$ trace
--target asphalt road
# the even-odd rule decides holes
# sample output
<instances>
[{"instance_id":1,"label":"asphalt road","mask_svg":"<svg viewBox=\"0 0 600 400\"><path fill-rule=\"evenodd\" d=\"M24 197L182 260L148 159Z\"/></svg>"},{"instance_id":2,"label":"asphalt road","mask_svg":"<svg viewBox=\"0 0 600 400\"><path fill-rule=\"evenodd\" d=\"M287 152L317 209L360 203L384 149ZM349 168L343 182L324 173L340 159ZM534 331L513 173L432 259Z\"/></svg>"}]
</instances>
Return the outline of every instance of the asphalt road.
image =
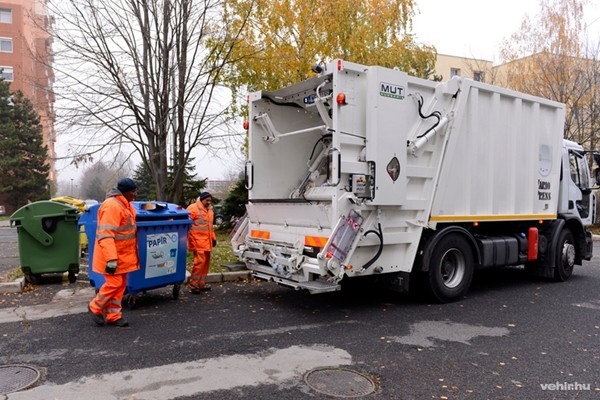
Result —
<instances>
[{"instance_id":1,"label":"asphalt road","mask_svg":"<svg viewBox=\"0 0 600 400\"><path fill-rule=\"evenodd\" d=\"M0 282L2 282L4 277L11 271L20 266L17 236L17 228L10 228L9 221L5 220L6 221L0 221Z\"/></svg>"},{"instance_id":2,"label":"asphalt road","mask_svg":"<svg viewBox=\"0 0 600 400\"><path fill-rule=\"evenodd\" d=\"M370 286L346 292L314 295L256 281L218 284L202 295L190 295L182 291L180 298L173 300L170 286L149 292L137 298L135 310L125 310L130 328L95 327L84 310L93 293L84 282L69 284L52 278L24 293L0 295L0 365L28 365L43 373L36 387L10 394L0 399L180 399L336 399L323 393L345 393L356 385L362 390L365 382L374 384L373 392L357 399L600 399L600 256L578 268L570 280L562 284L531 280L519 269L492 270L479 273L467 298L447 305L431 304L419 298L401 297ZM600 254L598 242L594 254Z\"/></svg>"}]
</instances>

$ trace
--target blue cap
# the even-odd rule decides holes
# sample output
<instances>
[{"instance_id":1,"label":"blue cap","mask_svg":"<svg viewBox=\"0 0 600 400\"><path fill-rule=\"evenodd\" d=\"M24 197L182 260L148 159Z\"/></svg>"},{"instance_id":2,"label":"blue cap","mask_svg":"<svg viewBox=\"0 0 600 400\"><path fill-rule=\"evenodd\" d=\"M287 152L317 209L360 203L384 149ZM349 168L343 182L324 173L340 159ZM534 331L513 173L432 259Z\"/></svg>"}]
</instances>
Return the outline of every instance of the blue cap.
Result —
<instances>
[{"instance_id":1,"label":"blue cap","mask_svg":"<svg viewBox=\"0 0 600 400\"><path fill-rule=\"evenodd\" d=\"M203 200L209 197L213 198L212 197L212 196L209 192L205 191L200 194L200 200Z\"/></svg>"},{"instance_id":2,"label":"blue cap","mask_svg":"<svg viewBox=\"0 0 600 400\"><path fill-rule=\"evenodd\" d=\"M117 188L121 193L132 192L136 190L137 190L137 186L135 182L132 179L128 178L124 178L119 180L117 184Z\"/></svg>"}]
</instances>

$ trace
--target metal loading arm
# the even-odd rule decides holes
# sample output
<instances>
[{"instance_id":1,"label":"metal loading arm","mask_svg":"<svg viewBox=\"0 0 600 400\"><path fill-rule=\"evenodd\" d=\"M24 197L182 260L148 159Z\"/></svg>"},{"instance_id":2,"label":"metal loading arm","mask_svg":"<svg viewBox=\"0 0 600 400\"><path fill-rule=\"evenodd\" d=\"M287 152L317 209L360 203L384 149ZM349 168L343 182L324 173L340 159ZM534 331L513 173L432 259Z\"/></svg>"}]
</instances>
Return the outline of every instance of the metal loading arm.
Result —
<instances>
[{"instance_id":1,"label":"metal loading arm","mask_svg":"<svg viewBox=\"0 0 600 400\"><path fill-rule=\"evenodd\" d=\"M450 112L440 120L439 124L425 135L409 142L408 147L409 152L414 156L417 157L417 152L431 139L440 132L444 130L445 126L453 119L454 113Z\"/></svg>"},{"instance_id":2,"label":"metal loading arm","mask_svg":"<svg viewBox=\"0 0 600 400\"><path fill-rule=\"evenodd\" d=\"M309 164L309 167L304 178L298 187L290 194L290 198L297 198L303 195L308 185L312 179L313 173L319 169L322 163L326 158L330 149L328 145L324 143L324 146L313 162Z\"/></svg>"},{"instance_id":3,"label":"metal loading arm","mask_svg":"<svg viewBox=\"0 0 600 400\"><path fill-rule=\"evenodd\" d=\"M232 236L230 242L234 250L234 254L239 258L241 257L243 249L240 249L243 244L245 243L245 239L248 233L249 227L249 219L247 214L244 214L236 224L233 230Z\"/></svg>"},{"instance_id":4,"label":"metal loading arm","mask_svg":"<svg viewBox=\"0 0 600 400\"><path fill-rule=\"evenodd\" d=\"M267 132L267 136L263 136L263 140L273 143L275 143L282 137L299 134L317 131L322 131L320 132L325 133L327 129L327 125L322 125L298 130L284 133L280 133L275 127L271 119L267 113L262 113L254 117L254 121L261 125Z\"/></svg>"}]
</instances>

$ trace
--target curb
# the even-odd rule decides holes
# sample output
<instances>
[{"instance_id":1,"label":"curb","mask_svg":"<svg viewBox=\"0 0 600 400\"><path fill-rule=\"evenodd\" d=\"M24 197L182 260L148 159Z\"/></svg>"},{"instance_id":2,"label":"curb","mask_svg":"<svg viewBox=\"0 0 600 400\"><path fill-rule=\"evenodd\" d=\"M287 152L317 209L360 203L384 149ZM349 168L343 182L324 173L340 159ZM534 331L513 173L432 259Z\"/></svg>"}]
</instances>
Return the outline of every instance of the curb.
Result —
<instances>
[{"instance_id":1,"label":"curb","mask_svg":"<svg viewBox=\"0 0 600 400\"><path fill-rule=\"evenodd\" d=\"M210 283L231 282L251 279L251 272L246 270L246 271L229 272L215 273L209 273L206 278L205 281Z\"/></svg>"},{"instance_id":2,"label":"curb","mask_svg":"<svg viewBox=\"0 0 600 400\"><path fill-rule=\"evenodd\" d=\"M243 271L228 272L214 273L210 273L206 276L205 281L207 283L214 283L231 282L238 281L247 280L251 278L251 273L248 269ZM191 275L189 271L186 271L186 277L184 283L185 285Z\"/></svg>"},{"instance_id":3,"label":"curb","mask_svg":"<svg viewBox=\"0 0 600 400\"><path fill-rule=\"evenodd\" d=\"M19 278L14 281L8 282L4 282L0 283L0 294L3 293L17 293L21 292L24 286L25 281L24 277L20 277L22 278Z\"/></svg>"},{"instance_id":4,"label":"curb","mask_svg":"<svg viewBox=\"0 0 600 400\"><path fill-rule=\"evenodd\" d=\"M252 277L250 271L246 270L246 271L227 272L217 273L209 273L205 280L208 283L233 282L238 281L248 280ZM0 294L7 293L17 293L21 292L25 284L25 277L20 277L14 281L8 282L0 282ZM188 277L189 272L186 272L186 282Z\"/></svg>"}]
</instances>

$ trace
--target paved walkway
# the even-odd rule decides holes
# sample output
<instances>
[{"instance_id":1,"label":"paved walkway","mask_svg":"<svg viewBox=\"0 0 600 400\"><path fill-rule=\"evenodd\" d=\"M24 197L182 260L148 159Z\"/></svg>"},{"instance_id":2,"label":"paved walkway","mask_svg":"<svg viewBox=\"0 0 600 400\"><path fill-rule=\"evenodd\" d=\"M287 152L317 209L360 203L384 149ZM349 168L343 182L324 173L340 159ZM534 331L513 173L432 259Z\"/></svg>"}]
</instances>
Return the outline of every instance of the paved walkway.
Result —
<instances>
[{"instance_id":1,"label":"paved walkway","mask_svg":"<svg viewBox=\"0 0 600 400\"><path fill-rule=\"evenodd\" d=\"M87 311L87 304L93 297L95 292L93 288L89 287L80 287L76 286L72 288L63 289L56 293L52 300L45 304L26 306L9 307L0 309L0 324L9 322L28 321L36 320L67 315L83 313Z\"/></svg>"}]
</instances>

